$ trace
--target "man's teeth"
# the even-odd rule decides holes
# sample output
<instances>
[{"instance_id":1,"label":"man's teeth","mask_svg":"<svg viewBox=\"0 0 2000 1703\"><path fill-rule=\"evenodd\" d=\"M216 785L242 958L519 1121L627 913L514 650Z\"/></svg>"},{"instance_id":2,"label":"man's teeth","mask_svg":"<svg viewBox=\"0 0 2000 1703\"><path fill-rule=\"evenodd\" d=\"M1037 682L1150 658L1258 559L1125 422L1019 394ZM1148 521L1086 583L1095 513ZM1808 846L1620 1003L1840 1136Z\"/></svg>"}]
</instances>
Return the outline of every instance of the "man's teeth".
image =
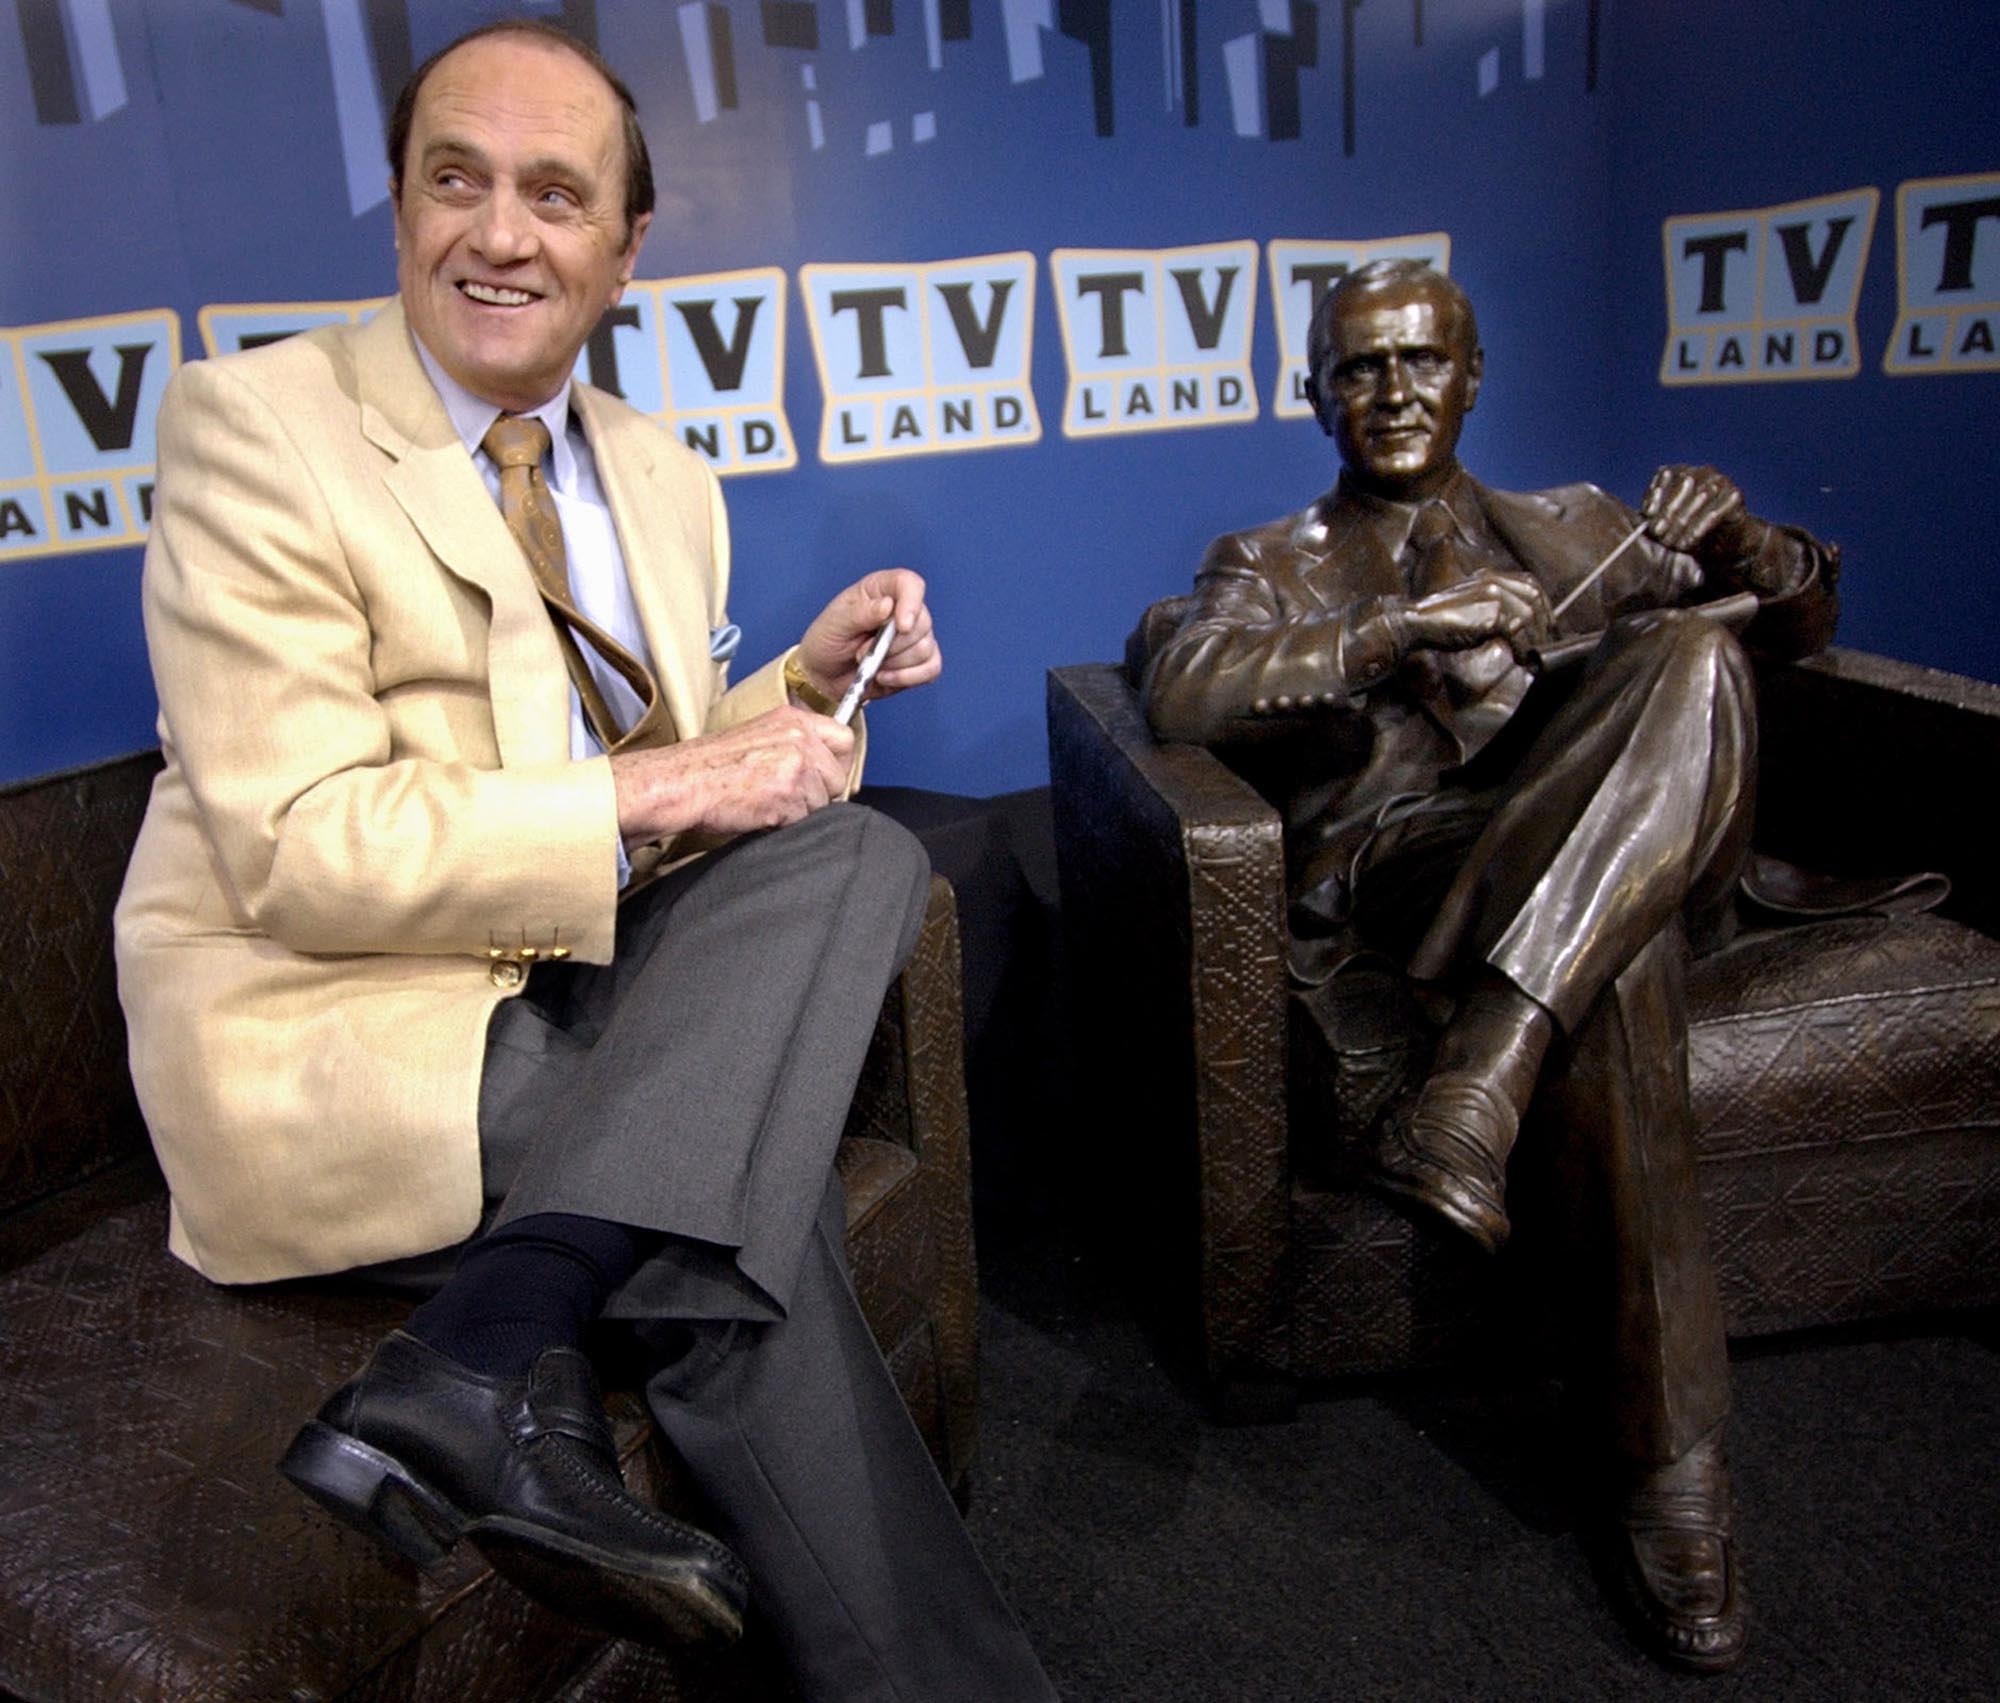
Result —
<instances>
[{"instance_id":1,"label":"man's teeth","mask_svg":"<svg viewBox=\"0 0 2000 1703\"><path fill-rule=\"evenodd\" d=\"M474 300L491 305L512 306L524 305L535 298L528 292L516 289L488 285L466 280L460 286L463 292Z\"/></svg>"}]
</instances>

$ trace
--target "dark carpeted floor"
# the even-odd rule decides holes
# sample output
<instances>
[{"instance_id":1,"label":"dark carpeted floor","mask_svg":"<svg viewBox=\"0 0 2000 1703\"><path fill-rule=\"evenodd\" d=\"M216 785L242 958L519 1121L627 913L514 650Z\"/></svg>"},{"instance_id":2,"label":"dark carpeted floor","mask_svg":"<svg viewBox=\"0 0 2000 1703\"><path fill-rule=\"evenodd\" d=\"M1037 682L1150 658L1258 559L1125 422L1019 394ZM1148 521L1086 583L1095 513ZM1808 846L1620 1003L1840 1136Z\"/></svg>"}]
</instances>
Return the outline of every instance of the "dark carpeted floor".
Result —
<instances>
[{"instance_id":1,"label":"dark carpeted floor","mask_svg":"<svg viewBox=\"0 0 2000 1703\"><path fill-rule=\"evenodd\" d=\"M2000 1313L1739 1346L1731 1438L1752 1629L1748 1657L1734 1674L1706 1679L1666 1670L1637 1650L1606 1600L1584 1543L1578 1464L1547 1380L1409 1378L1319 1393L1291 1424L1229 1429L1210 1422L1198 1392L1170 1373L1116 1282L1092 1259L1086 1207L1070 1195L1080 1166L1064 1068L1077 1039L1064 1010L1059 905L1047 790L976 801L890 789L874 799L918 831L960 892L983 1308L982 1442L970 1519L974 1535L1068 1703L1274 1703L1326 1699L1992 1700L2000 1697Z\"/></svg>"},{"instance_id":2,"label":"dark carpeted floor","mask_svg":"<svg viewBox=\"0 0 2000 1703\"><path fill-rule=\"evenodd\" d=\"M1720 1679L1676 1675L1638 1653L1603 1596L1579 1535L1550 1387L1414 1378L1315 1396L1289 1425L1222 1428L1162 1369L1115 1287L1062 1237L991 1244L983 1254L983 1431L971 1529L1065 1698L1074 1703L1262 1703L1333 1698L1456 1699L1995 1699L2000 1689L2000 1319L1991 1314L1871 1335L1811 1335L1738 1351L1731 1441L1754 1622L1743 1667Z\"/></svg>"}]
</instances>

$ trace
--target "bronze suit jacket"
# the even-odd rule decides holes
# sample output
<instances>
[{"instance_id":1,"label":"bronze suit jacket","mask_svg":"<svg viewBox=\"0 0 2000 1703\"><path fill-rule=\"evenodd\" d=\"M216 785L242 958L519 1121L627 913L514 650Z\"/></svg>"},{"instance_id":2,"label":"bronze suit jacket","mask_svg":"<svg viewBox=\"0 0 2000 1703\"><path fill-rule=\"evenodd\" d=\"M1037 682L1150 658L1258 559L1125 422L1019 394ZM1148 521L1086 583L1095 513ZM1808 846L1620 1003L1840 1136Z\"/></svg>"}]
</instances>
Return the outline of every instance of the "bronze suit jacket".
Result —
<instances>
[{"instance_id":1,"label":"bronze suit jacket","mask_svg":"<svg viewBox=\"0 0 2000 1703\"><path fill-rule=\"evenodd\" d=\"M364 326L337 326L181 370L158 414L161 481L142 588L164 759L117 911L117 953L134 1082L172 1193L171 1250L219 1281L261 1281L335 1270L447 1246L473 1230L481 1207L477 1103L489 1014L524 982L523 949L609 960L617 899L615 795L608 760L570 761L567 678L553 628L525 563L417 358L395 303ZM657 674L680 735L718 730L784 702L779 659L732 688L707 649L710 630L725 623L730 556L720 484L701 460L621 401L579 384L573 393L607 493Z\"/></svg>"},{"instance_id":2,"label":"bronze suit jacket","mask_svg":"<svg viewBox=\"0 0 2000 1703\"><path fill-rule=\"evenodd\" d=\"M1417 660L1398 668L1355 639L1385 599L1408 595L1395 550L1409 531L1409 513L1357 491L1344 481L1299 513L1215 540L1199 569L1192 597L1153 648L1142 683L1149 717L1158 736L1218 746L1263 788L1283 810L1295 920L1302 906L1327 927L1345 920L1351 862L1388 810L1404 800L1433 795L1466 757L1435 679ZM1837 554L1796 529L1774 528L1760 553L1721 574L1643 537L1563 615L1555 638L1597 633L1621 613L1698 602L1748 587L1759 592L1759 610L1743 637L1755 652L1780 656L1804 655L1829 641L1836 613ZM1636 522L1634 511L1591 484L1521 494L1490 490L1460 471L1442 496L1472 549L1538 579L1554 605L1618 544Z\"/></svg>"}]
</instances>

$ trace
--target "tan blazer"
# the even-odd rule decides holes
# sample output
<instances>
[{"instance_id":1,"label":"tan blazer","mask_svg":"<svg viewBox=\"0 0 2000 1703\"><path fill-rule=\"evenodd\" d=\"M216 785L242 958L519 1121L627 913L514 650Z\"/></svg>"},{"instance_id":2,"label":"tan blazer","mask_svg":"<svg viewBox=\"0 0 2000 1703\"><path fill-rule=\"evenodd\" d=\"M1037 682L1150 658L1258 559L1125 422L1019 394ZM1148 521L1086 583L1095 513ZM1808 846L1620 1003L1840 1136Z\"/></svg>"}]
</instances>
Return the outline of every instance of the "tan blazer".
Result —
<instances>
[{"instance_id":1,"label":"tan blazer","mask_svg":"<svg viewBox=\"0 0 2000 1703\"><path fill-rule=\"evenodd\" d=\"M261 1281L328 1271L445 1246L473 1230L482 1203L476 1115L486 1027L492 1008L522 985L524 948L604 963L613 951L617 827L609 761L570 761L567 674L531 574L415 355L398 305L363 327L335 327L181 369L158 413L160 483L142 590L166 767L158 778L117 911L117 956L134 1082L172 1193L171 1250L216 1280ZM709 653L709 631L725 622L729 546L719 481L701 460L621 401L579 385L574 393L615 519L640 615L677 731L716 731L784 702L779 659L733 688Z\"/></svg>"}]
</instances>

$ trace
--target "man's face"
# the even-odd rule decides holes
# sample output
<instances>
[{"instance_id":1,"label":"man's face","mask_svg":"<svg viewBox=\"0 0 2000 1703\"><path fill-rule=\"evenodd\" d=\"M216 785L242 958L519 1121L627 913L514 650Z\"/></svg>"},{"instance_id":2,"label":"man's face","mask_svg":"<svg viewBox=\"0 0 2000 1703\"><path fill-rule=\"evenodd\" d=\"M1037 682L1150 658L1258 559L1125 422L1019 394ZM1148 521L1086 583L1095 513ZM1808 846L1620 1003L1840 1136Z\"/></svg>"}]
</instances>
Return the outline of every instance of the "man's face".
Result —
<instances>
[{"instance_id":1,"label":"man's face","mask_svg":"<svg viewBox=\"0 0 2000 1703\"><path fill-rule=\"evenodd\" d=\"M558 392L591 330L629 282L649 215L627 232L623 213L626 164L618 98L589 65L558 46L502 34L473 42L447 56L424 81L415 108L395 213L399 290L411 328L449 374L473 394L512 412L535 408Z\"/></svg>"},{"instance_id":2,"label":"man's face","mask_svg":"<svg viewBox=\"0 0 2000 1703\"><path fill-rule=\"evenodd\" d=\"M1365 294L1338 314L1329 351L1315 379L1326 418L1347 467L1365 488L1398 501L1418 501L1443 488L1455 467L1455 449L1464 419L1476 397L1484 361L1478 350L1469 348L1455 303L1436 296L1420 281Z\"/></svg>"}]
</instances>

